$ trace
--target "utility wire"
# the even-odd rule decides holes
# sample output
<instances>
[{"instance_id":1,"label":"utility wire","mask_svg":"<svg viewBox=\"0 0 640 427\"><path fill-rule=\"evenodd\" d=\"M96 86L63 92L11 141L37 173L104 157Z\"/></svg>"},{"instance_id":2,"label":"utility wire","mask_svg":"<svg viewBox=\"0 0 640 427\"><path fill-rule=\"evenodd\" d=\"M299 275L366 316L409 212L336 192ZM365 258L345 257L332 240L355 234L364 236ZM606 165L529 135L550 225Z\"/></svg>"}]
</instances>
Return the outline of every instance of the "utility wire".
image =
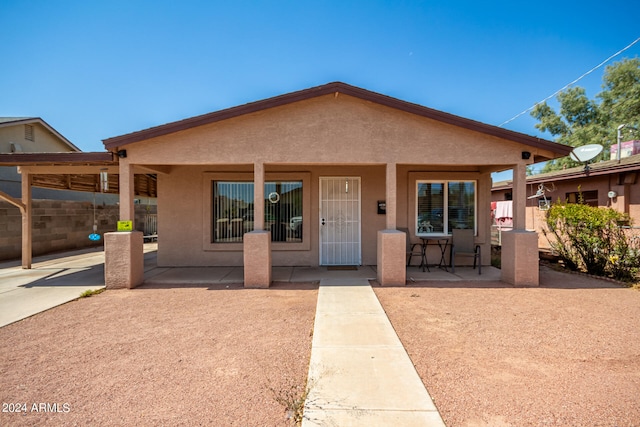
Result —
<instances>
[{"instance_id":1,"label":"utility wire","mask_svg":"<svg viewBox=\"0 0 640 427\"><path fill-rule=\"evenodd\" d=\"M583 78L590 74L594 71L601 67L612 59L633 46L640 41L640 37L639 37L627 46L620 50L603 61L599 64L576 79L555 92L553 94L538 102L529 108L516 115L510 119L500 124L498 127L501 127L528 112L534 109L537 105L545 102L554 97L558 94L576 83Z\"/></svg>"}]
</instances>

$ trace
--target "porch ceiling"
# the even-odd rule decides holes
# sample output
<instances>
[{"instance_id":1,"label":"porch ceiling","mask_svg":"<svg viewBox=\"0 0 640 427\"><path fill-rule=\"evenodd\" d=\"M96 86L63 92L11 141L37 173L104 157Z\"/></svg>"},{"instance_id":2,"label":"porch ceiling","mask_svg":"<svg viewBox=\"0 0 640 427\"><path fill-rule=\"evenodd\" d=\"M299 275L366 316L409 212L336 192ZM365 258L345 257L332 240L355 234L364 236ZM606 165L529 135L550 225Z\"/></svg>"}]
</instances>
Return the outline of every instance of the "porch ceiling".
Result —
<instances>
[{"instance_id":1,"label":"porch ceiling","mask_svg":"<svg viewBox=\"0 0 640 427\"><path fill-rule=\"evenodd\" d=\"M30 173L32 177L32 186L60 190L68 190L86 192L100 192L100 171L108 171L108 190L104 193L119 194L118 157L109 152L66 152L64 153L20 153L0 154L0 166L17 166L19 170ZM155 174L136 174L134 180L135 196L157 197L157 180Z\"/></svg>"}]
</instances>

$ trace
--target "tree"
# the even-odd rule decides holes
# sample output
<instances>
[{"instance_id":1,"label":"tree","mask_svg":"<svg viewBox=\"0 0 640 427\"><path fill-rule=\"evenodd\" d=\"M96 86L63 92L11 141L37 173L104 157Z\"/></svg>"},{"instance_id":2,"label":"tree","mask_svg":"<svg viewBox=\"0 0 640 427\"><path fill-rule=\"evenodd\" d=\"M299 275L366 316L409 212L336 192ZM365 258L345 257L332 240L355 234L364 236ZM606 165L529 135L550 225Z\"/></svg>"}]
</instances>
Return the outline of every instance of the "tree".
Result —
<instances>
[{"instance_id":1,"label":"tree","mask_svg":"<svg viewBox=\"0 0 640 427\"><path fill-rule=\"evenodd\" d=\"M622 124L628 125L627 129L634 127L640 129L640 58L623 60L606 67L603 79L602 91L596 96L596 100L590 100L586 95L585 89L581 87L572 87L556 96L560 104L560 113L556 113L546 102L537 105L530 114L540 122L535 126L538 130L551 133L557 142L575 147L587 144L600 144L604 146L603 153L594 160L608 159L609 148L617 141L617 127ZM541 171L546 172L579 165L569 157L549 161ZM632 139L629 134L625 140Z\"/></svg>"}]
</instances>

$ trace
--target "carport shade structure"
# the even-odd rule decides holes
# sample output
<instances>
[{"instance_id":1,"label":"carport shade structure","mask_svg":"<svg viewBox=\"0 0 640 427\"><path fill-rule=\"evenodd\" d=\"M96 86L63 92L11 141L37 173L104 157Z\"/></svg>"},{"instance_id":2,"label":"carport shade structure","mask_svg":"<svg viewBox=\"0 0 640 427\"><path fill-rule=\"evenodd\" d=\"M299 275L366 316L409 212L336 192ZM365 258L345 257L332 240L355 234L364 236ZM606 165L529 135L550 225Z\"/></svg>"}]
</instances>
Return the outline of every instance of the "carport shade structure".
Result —
<instances>
[{"instance_id":1,"label":"carport shade structure","mask_svg":"<svg viewBox=\"0 0 640 427\"><path fill-rule=\"evenodd\" d=\"M118 167L118 157L112 152L62 152L60 153L20 153L0 154L0 166L18 166L21 176L21 198L19 199L0 191L0 198L19 208L22 218L22 267L30 270L32 261L32 203L31 190L33 186L52 189L96 192L100 192L100 172L106 171L109 175L109 186L108 193L118 194L119 190ZM150 197L156 197L156 180L154 175L148 174L136 178L135 194Z\"/></svg>"}]
</instances>

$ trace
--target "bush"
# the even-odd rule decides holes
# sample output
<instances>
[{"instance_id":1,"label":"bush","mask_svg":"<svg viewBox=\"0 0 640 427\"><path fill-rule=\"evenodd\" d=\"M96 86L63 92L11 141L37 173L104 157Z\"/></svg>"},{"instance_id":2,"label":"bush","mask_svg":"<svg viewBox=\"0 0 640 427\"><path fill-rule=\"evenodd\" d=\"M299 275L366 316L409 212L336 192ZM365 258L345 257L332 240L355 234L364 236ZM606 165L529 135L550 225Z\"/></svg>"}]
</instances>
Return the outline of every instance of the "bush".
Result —
<instances>
[{"instance_id":1,"label":"bush","mask_svg":"<svg viewBox=\"0 0 640 427\"><path fill-rule=\"evenodd\" d=\"M620 224L629 222L628 216L609 208L599 208L582 204L554 203L547 213L546 222L548 229L543 231L553 250L557 252L567 267L573 270L582 270L595 275L612 277L616 279L630 281L635 279L639 269L640 261L640 248L636 241L626 234Z\"/></svg>"}]
</instances>

